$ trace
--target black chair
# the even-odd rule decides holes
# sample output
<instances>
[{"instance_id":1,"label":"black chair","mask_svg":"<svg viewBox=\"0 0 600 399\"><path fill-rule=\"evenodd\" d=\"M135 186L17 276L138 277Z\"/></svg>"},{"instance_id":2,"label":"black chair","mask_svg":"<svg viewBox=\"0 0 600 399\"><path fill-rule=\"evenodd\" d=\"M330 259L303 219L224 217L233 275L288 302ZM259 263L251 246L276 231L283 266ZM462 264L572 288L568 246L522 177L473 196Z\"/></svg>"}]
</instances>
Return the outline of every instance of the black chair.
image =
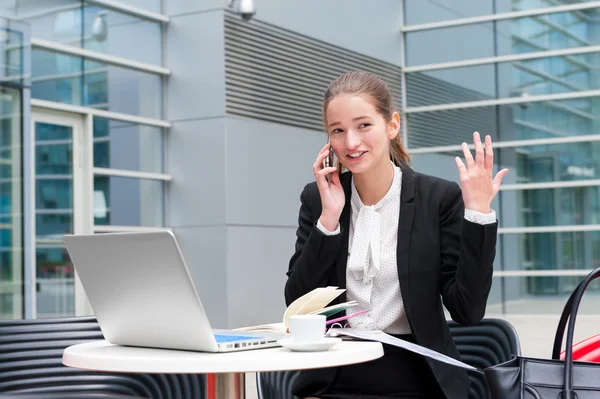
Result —
<instances>
[{"instance_id":1,"label":"black chair","mask_svg":"<svg viewBox=\"0 0 600 399\"><path fill-rule=\"evenodd\" d=\"M289 371L273 372L257 372L256 375L257 391L259 399L299 399L291 392L295 381L299 376L300 371L294 370Z\"/></svg>"},{"instance_id":2,"label":"black chair","mask_svg":"<svg viewBox=\"0 0 600 399\"><path fill-rule=\"evenodd\" d=\"M450 321L449 325L451 333L461 355L463 362L481 369L504 362L510 359L512 355L520 355L520 346L518 336L513 326L505 320L492 318L483 320L475 326L466 326ZM264 372L256 373L257 388L259 399L297 399L290 391L300 371L286 371L284 372ZM469 372L471 384L469 399L485 399L490 398L485 378L481 373Z\"/></svg>"},{"instance_id":3,"label":"black chair","mask_svg":"<svg viewBox=\"0 0 600 399\"><path fill-rule=\"evenodd\" d=\"M80 370L62 365L62 355L65 348L75 344L104 339L95 317L77 317L72 318L0 321L0 397L29 398L33 399L44 398L115 398L130 397L160 399L173 399L204 398L205 379L204 375L109 373Z\"/></svg>"},{"instance_id":4,"label":"black chair","mask_svg":"<svg viewBox=\"0 0 600 399\"><path fill-rule=\"evenodd\" d=\"M483 320L475 326L466 326L450 321L449 326L454 341L460 353L463 362L482 370L485 368L505 362L515 355L521 355L520 345L517 333L513 326L505 320L488 318ZM468 371L471 384L469 399L486 399L490 397L484 374Z\"/></svg>"}]
</instances>

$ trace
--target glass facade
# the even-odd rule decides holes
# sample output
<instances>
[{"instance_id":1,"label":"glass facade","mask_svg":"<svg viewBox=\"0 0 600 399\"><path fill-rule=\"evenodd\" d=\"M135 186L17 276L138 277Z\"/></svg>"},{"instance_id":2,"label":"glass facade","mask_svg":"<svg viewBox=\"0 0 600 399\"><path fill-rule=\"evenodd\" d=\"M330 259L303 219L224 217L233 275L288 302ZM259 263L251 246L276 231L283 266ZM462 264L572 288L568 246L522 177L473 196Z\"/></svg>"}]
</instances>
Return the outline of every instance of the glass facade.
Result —
<instances>
[{"instance_id":1,"label":"glass facade","mask_svg":"<svg viewBox=\"0 0 600 399\"><path fill-rule=\"evenodd\" d=\"M453 157L460 154L459 148L445 149L439 146L455 146L463 141L472 142L471 133L475 131L490 135L498 145L495 158L498 168L508 167L510 172L496 202L501 228L495 266L497 272L489 310L510 313L556 313L562 308L565 298L582 278L576 272L600 267L599 184L598 143L600 98L597 93L600 83L600 53L591 50L600 42L600 9L583 1L515 0L457 1L447 0L405 0L406 83L408 152L414 151L413 163L418 170L456 180L459 173L446 170ZM546 9L534 16L495 20L488 18L496 13ZM566 12L551 12L553 7L562 4L581 4L579 9ZM598 309L587 307L584 312L598 313ZM566 271L573 271L572 275L558 275ZM600 293L600 284L592 288ZM476 17L469 21L459 21L469 17ZM436 23L432 26L418 24Z\"/></svg>"},{"instance_id":2,"label":"glass facade","mask_svg":"<svg viewBox=\"0 0 600 399\"><path fill-rule=\"evenodd\" d=\"M17 319L22 317L25 306L23 292L25 279L24 275L23 236L24 223L23 216L23 130L24 110L23 97L28 74L27 61L23 48L29 41L27 26L17 23L12 23L0 17L0 319Z\"/></svg>"},{"instance_id":3,"label":"glass facade","mask_svg":"<svg viewBox=\"0 0 600 399\"><path fill-rule=\"evenodd\" d=\"M23 256L22 252L23 240L22 194L23 188L23 177L21 163L22 141L22 126L21 122L22 104L21 90L17 88L0 87L0 241L0 318L20 318L23 311Z\"/></svg>"},{"instance_id":4,"label":"glass facade","mask_svg":"<svg viewBox=\"0 0 600 399\"><path fill-rule=\"evenodd\" d=\"M453 158L461 153L458 144L470 140L474 129L494 137L497 166L510 168L504 187L492 206L499 211L501 229L495 266L497 272L490 308L510 313L526 312L538 305L551 311L582 277L576 273L565 277L559 273L585 270L600 266L600 199L599 170L600 51L600 9L588 1L553 0L404 0L404 58L406 141L415 169L457 181ZM146 15L164 11L164 0L112 0L108 9L84 0L0 0L0 17L12 21L0 23L0 219L0 318L21 318L27 314L27 269L33 274L33 317L72 316L76 311L75 275L60 237L66 233L121 231L165 226L165 191L169 180L165 159L165 111L164 25ZM27 234L24 219L26 202L32 202L34 259L28 267L23 251ZM23 137L34 137L31 177L24 176ZM493 15L516 11L544 10L531 15L497 19ZM24 199L24 181L30 177L36 193ZM553 12L553 6L574 5L577 10ZM88 160L90 166L85 175L79 172ZM42 117L59 114L62 122ZM81 203L92 204L85 215ZM27 29L14 29L24 23Z\"/></svg>"},{"instance_id":5,"label":"glass facade","mask_svg":"<svg viewBox=\"0 0 600 399\"><path fill-rule=\"evenodd\" d=\"M74 271L62 242L62 235L74 233L73 174L73 142L74 132L72 127L53 123L34 122L35 146L35 169L36 181L35 185L36 233L36 278L37 314L49 317L57 317L74 314Z\"/></svg>"},{"instance_id":6,"label":"glass facade","mask_svg":"<svg viewBox=\"0 0 600 399\"><path fill-rule=\"evenodd\" d=\"M34 49L32 53L32 97L45 100L75 105L87 106L115 112L131 114L160 119L162 102L162 84L161 77L153 74L137 71L121 67L112 66L78 57L60 54L44 50Z\"/></svg>"},{"instance_id":7,"label":"glass facade","mask_svg":"<svg viewBox=\"0 0 600 399\"><path fill-rule=\"evenodd\" d=\"M11 22L0 26L0 109L2 117L0 136L0 234L2 238L0 268L0 318L45 317L71 316L76 313L77 296L74 270L62 241L62 235L165 226L165 182L169 179L163 162L165 137L163 106L163 24L146 17L147 12L161 13L162 0L126 0L110 2L110 9L82 0L12 0L0 3L0 16ZM31 179L35 193L30 208L23 211L23 172L21 168L22 135L30 130L22 116L21 106L31 111L33 144ZM32 230L33 260L25 266L23 242L28 233L23 226L23 214L30 210L33 214ZM25 25L32 45L23 40L22 33L6 26ZM23 103L23 90L27 90L27 98L44 101L40 106ZM57 111L61 104L73 107ZM29 279L25 276L27 269L32 271ZM34 288L27 291L27 280ZM85 208L87 203L93 204L93 209Z\"/></svg>"}]
</instances>

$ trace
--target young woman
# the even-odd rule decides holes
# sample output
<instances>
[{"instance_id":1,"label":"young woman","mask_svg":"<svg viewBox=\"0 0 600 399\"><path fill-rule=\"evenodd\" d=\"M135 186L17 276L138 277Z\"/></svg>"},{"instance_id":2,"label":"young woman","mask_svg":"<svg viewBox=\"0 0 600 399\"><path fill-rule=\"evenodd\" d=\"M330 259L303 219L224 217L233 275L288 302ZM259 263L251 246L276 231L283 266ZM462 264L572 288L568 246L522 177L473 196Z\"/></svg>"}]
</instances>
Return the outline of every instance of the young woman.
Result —
<instances>
[{"instance_id":1,"label":"young woman","mask_svg":"<svg viewBox=\"0 0 600 399\"><path fill-rule=\"evenodd\" d=\"M490 206L508 169L492 176L493 156L491 138L487 135L483 145L478 132L473 135L476 152L474 159L467 145L463 143L465 162L456 157L461 186L453 182L415 172L408 165L408 157L399 135L400 121L389 87L376 75L365 72L348 72L333 81L327 89L323 105L323 116L330 142L321 149L313 165L316 182L308 183L302 192L295 252L290 261L285 293L286 304L317 287L334 286L346 288L346 295L339 300L355 300L360 304L352 311L369 310L366 314L349 319L352 327L380 330L456 358L459 354L452 340L443 311L442 302L455 322L474 325L484 316L488 294L491 288L497 229L496 215ZM296 396L328 398L437 398L464 399L468 397L469 381L465 370L428 359L396 347L384 346L385 355L377 360L357 365L302 372L294 387ZM323 167L331 147L336 154L339 165Z\"/></svg>"}]
</instances>

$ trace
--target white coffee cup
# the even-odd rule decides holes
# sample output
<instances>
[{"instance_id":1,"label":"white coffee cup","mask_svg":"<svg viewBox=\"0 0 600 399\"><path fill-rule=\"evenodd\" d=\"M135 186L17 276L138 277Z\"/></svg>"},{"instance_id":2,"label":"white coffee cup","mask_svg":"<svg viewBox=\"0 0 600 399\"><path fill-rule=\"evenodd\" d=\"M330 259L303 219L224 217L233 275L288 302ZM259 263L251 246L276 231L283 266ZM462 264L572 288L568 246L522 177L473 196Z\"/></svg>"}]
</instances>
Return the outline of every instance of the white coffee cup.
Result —
<instances>
[{"instance_id":1,"label":"white coffee cup","mask_svg":"<svg viewBox=\"0 0 600 399\"><path fill-rule=\"evenodd\" d=\"M293 339L298 342L314 342L319 341L324 338L326 327L326 317L323 315L296 315L290 317L290 332Z\"/></svg>"}]
</instances>

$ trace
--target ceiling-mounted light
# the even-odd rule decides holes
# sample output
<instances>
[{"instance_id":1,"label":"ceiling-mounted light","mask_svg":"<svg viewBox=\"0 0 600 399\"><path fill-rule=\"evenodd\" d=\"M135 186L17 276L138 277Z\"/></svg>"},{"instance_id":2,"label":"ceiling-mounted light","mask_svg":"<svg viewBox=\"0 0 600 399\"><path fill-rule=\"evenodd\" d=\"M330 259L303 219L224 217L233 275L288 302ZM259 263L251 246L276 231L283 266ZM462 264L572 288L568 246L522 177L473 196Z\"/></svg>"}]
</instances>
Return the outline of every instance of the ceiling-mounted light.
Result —
<instances>
[{"instance_id":1,"label":"ceiling-mounted light","mask_svg":"<svg viewBox=\"0 0 600 399\"><path fill-rule=\"evenodd\" d=\"M92 25L91 32L92 37L98 42L102 42L106 40L108 27L106 19L107 11L101 11L95 18Z\"/></svg>"}]
</instances>

